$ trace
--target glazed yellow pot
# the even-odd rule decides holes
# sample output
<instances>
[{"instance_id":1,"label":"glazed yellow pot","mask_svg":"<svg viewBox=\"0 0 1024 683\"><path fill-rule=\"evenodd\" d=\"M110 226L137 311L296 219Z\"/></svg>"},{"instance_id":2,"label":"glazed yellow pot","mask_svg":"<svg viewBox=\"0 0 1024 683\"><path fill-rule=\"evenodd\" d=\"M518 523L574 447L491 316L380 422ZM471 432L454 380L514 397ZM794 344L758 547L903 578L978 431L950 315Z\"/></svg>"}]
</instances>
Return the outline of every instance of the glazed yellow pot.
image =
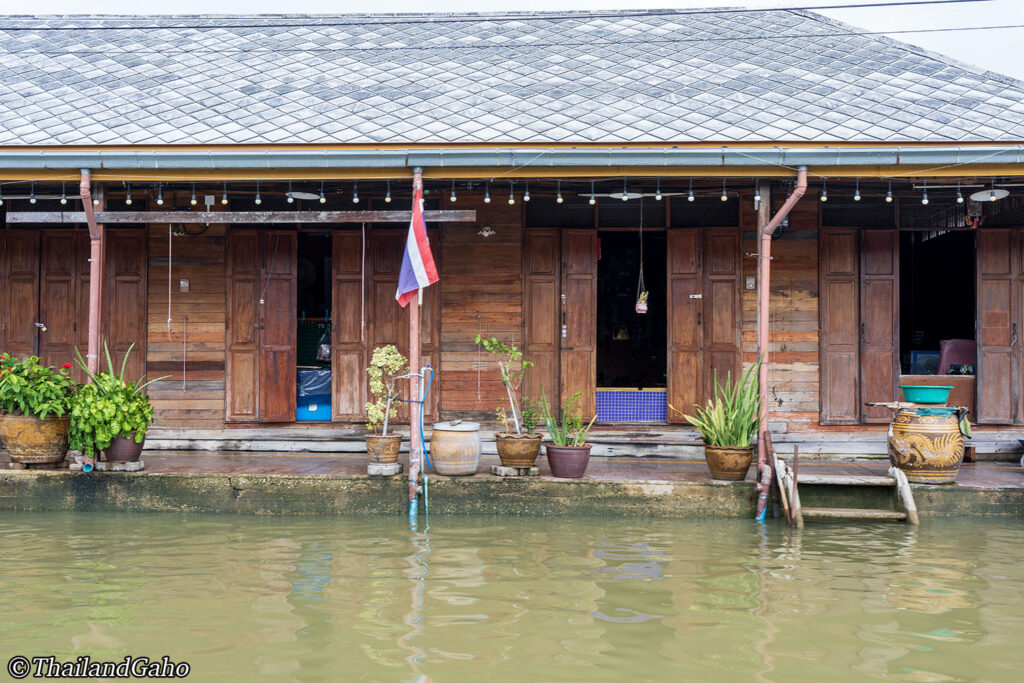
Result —
<instances>
[{"instance_id":1,"label":"glazed yellow pot","mask_svg":"<svg viewBox=\"0 0 1024 683\"><path fill-rule=\"evenodd\" d=\"M888 438L888 451L891 463L904 472L910 482L936 484L955 482L963 459L965 438L960 429L958 412L955 408L913 408L900 410L891 423Z\"/></svg>"}]
</instances>

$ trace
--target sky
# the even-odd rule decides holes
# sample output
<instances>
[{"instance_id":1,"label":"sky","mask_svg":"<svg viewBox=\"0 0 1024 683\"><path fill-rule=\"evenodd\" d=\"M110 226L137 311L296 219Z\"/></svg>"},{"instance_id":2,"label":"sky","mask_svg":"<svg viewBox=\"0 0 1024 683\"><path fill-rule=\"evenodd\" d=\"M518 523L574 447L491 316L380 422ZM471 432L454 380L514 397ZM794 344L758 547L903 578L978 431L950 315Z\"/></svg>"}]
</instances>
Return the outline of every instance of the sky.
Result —
<instances>
[{"instance_id":1,"label":"sky","mask_svg":"<svg viewBox=\"0 0 1024 683\"><path fill-rule=\"evenodd\" d=\"M0 0L0 14L23 14L28 7L34 14L71 14L75 13L140 14L156 12L162 14L224 14L365 13L369 4L347 0L170 0L150 5L136 0L34 0L29 4L18 3L12 11L4 8L12 0ZM863 4L870 0L733 0L724 2L713 0L492 0L485 5L478 0L434 0L430 2L403 0L378 0L370 5L373 12L543 11L562 10L688 8L733 6L756 7L791 7L830 4ZM870 31L1024 24L1024 0L989 0L961 4L830 10L821 10L822 14ZM966 63L1024 80L1024 28L1001 30L945 33L892 35L895 39L948 55Z\"/></svg>"}]
</instances>

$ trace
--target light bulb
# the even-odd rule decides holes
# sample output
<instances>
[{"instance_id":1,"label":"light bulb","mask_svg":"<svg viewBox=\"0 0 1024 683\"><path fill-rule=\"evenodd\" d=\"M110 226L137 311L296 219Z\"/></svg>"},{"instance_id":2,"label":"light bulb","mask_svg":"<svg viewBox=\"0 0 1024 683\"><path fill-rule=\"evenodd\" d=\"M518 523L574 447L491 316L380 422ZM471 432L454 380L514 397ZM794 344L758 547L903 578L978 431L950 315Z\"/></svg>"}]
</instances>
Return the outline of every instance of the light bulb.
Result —
<instances>
[{"instance_id":1,"label":"light bulb","mask_svg":"<svg viewBox=\"0 0 1024 683\"><path fill-rule=\"evenodd\" d=\"M589 205L596 205L595 190L595 184L592 180L591 187L591 191L589 199Z\"/></svg>"},{"instance_id":2,"label":"light bulb","mask_svg":"<svg viewBox=\"0 0 1024 683\"><path fill-rule=\"evenodd\" d=\"M287 203L294 203L294 199L291 192L287 192Z\"/></svg>"},{"instance_id":3,"label":"light bulb","mask_svg":"<svg viewBox=\"0 0 1024 683\"><path fill-rule=\"evenodd\" d=\"M628 190L626 185L626 181L624 180L622 196L622 201L628 201Z\"/></svg>"},{"instance_id":4,"label":"light bulb","mask_svg":"<svg viewBox=\"0 0 1024 683\"><path fill-rule=\"evenodd\" d=\"M450 202L454 203L458 200L457 199L455 188L455 182L453 179L452 184L450 196Z\"/></svg>"},{"instance_id":5,"label":"light bulb","mask_svg":"<svg viewBox=\"0 0 1024 683\"><path fill-rule=\"evenodd\" d=\"M991 202L995 202L997 199L994 188L990 190L990 194L989 198Z\"/></svg>"},{"instance_id":6,"label":"light bulb","mask_svg":"<svg viewBox=\"0 0 1024 683\"><path fill-rule=\"evenodd\" d=\"M261 197L259 193L257 193L255 197L254 203L257 205L261 205L262 201Z\"/></svg>"},{"instance_id":7,"label":"light bulb","mask_svg":"<svg viewBox=\"0 0 1024 683\"><path fill-rule=\"evenodd\" d=\"M390 186L390 180L388 180L387 183L387 189L385 197L385 203L391 203L392 200Z\"/></svg>"},{"instance_id":8,"label":"light bulb","mask_svg":"<svg viewBox=\"0 0 1024 683\"><path fill-rule=\"evenodd\" d=\"M156 201L157 205L163 206L164 202L164 201L162 193L162 184L161 184L159 185L158 186L158 195Z\"/></svg>"},{"instance_id":9,"label":"light bulb","mask_svg":"<svg viewBox=\"0 0 1024 683\"><path fill-rule=\"evenodd\" d=\"M689 202L693 202L695 201L695 197L693 193L692 189L688 191L687 201Z\"/></svg>"},{"instance_id":10,"label":"light bulb","mask_svg":"<svg viewBox=\"0 0 1024 683\"><path fill-rule=\"evenodd\" d=\"M489 190L489 185L488 185L485 190L485 196L483 201L488 204L491 203L491 198Z\"/></svg>"},{"instance_id":11,"label":"light bulb","mask_svg":"<svg viewBox=\"0 0 1024 683\"><path fill-rule=\"evenodd\" d=\"M359 203L358 188L358 183L354 181L353 186L353 194L352 203L357 204Z\"/></svg>"},{"instance_id":12,"label":"light bulb","mask_svg":"<svg viewBox=\"0 0 1024 683\"><path fill-rule=\"evenodd\" d=\"M658 178L657 183L655 198L658 202L662 200L662 195L660 189L660 178Z\"/></svg>"},{"instance_id":13,"label":"light bulb","mask_svg":"<svg viewBox=\"0 0 1024 683\"><path fill-rule=\"evenodd\" d=\"M225 182L223 185L221 204L225 206L228 205L227 187Z\"/></svg>"},{"instance_id":14,"label":"light bulb","mask_svg":"<svg viewBox=\"0 0 1024 683\"><path fill-rule=\"evenodd\" d=\"M192 189L190 201L190 204L194 206L197 205L197 200L195 192L195 183L192 184Z\"/></svg>"},{"instance_id":15,"label":"light bulb","mask_svg":"<svg viewBox=\"0 0 1024 683\"><path fill-rule=\"evenodd\" d=\"M861 201L861 195L859 189L855 191L854 200L855 201Z\"/></svg>"},{"instance_id":16,"label":"light bulb","mask_svg":"<svg viewBox=\"0 0 1024 683\"><path fill-rule=\"evenodd\" d=\"M324 194L322 192L319 199L319 203L324 204L328 201L327 200Z\"/></svg>"},{"instance_id":17,"label":"light bulb","mask_svg":"<svg viewBox=\"0 0 1024 683\"><path fill-rule=\"evenodd\" d=\"M98 197L94 197L92 201L92 202L94 206L98 206L100 203L99 199Z\"/></svg>"},{"instance_id":18,"label":"light bulb","mask_svg":"<svg viewBox=\"0 0 1024 683\"><path fill-rule=\"evenodd\" d=\"M921 203L923 204L921 205L929 205L929 200L926 191L923 195Z\"/></svg>"},{"instance_id":19,"label":"light bulb","mask_svg":"<svg viewBox=\"0 0 1024 683\"><path fill-rule=\"evenodd\" d=\"M67 205L67 200L66 196L62 191L62 195L60 199L60 203L63 205Z\"/></svg>"},{"instance_id":20,"label":"light bulb","mask_svg":"<svg viewBox=\"0 0 1024 683\"><path fill-rule=\"evenodd\" d=\"M524 194L523 199L524 202L528 202L530 201L530 197L528 185L527 183Z\"/></svg>"},{"instance_id":21,"label":"light bulb","mask_svg":"<svg viewBox=\"0 0 1024 683\"><path fill-rule=\"evenodd\" d=\"M30 198L29 200L31 204L36 204L36 199L34 191L34 181L31 186L30 194Z\"/></svg>"},{"instance_id":22,"label":"light bulb","mask_svg":"<svg viewBox=\"0 0 1024 683\"><path fill-rule=\"evenodd\" d=\"M510 205L514 205L515 204L515 200L514 195L510 194L508 201L509 206Z\"/></svg>"},{"instance_id":23,"label":"light bulb","mask_svg":"<svg viewBox=\"0 0 1024 683\"><path fill-rule=\"evenodd\" d=\"M560 187L561 185L561 181L559 180L557 184L557 193L556 202L560 204L564 202Z\"/></svg>"},{"instance_id":24,"label":"light bulb","mask_svg":"<svg viewBox=\"0 0 1024 683\"><path fill-rule=\"evenodd\" d=\"M726 188L726 182L724 178L723 180L723 184L722 193L720 198L722 202L726 202L728 199Z\"/></svg>"},{"instance_id":25,"label":"light bulb","mask_svg":"<svg viewBox=\"0 0 1024 683\"><path fill-rule=\"evenodd\" d=\"M957 193L956 200L958 204L963 204L964 202L964 198L961 191L960 185L960 181L958 181L957 189Z\"/></svg>"}]
</instances>

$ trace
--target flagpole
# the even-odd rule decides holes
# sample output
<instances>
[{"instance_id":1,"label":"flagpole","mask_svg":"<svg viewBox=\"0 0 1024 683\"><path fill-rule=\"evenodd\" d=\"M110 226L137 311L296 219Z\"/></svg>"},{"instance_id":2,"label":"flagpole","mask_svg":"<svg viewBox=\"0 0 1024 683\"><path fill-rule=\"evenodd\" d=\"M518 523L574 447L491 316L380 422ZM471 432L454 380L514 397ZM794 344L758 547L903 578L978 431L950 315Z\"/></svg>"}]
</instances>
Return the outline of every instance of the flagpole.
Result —
<instances>
[{"instance_id":1,"label":"flagpole","mask_svg":"<svg viewBox=\"0 0 1024 683\"><path fill-rule=\"evenodd\" d=\"M420 308L422 301L422 289L421 287L415 301L409 303L409 351L410 401L420 401L420 351L421 347L420 328ZM421 425L415 414L415 403L409 403L410 440L409 457L410 466L409 473L409 490L410 512L416 510L412 502L417 501L420 488L418 481L421 468ZM414 202L418 190L422 190L422 169L418 167L414 169L413 192Z\"/></svg>"}]
</instances>

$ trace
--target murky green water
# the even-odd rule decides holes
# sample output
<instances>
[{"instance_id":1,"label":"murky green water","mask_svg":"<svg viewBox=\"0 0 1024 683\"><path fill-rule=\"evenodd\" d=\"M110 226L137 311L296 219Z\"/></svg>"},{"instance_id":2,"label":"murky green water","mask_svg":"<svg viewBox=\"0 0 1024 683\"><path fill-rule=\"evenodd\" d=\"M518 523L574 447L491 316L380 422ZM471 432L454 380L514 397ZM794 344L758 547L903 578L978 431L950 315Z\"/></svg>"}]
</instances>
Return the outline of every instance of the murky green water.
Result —
<instances>
[{"instance_id":1,"label":"murky green water","mask_svg":"<svg viewBox=\"0 0 1024 683\"><path fill-rule=\"evenodd\" d=\"M120 660L129 655L188 661L192 680L325 680L822 681L905 680L1024 681L1024 524L1019 521L927 521L918 531L901 525L818 525L797 533L778 525L762 531L751 521L642 521L463 518L433 518L428 529L412 533L404 519L264 518L229 516L6 514L0 520L0 665L14 654Z\"/></svg>"}]
</instances>

